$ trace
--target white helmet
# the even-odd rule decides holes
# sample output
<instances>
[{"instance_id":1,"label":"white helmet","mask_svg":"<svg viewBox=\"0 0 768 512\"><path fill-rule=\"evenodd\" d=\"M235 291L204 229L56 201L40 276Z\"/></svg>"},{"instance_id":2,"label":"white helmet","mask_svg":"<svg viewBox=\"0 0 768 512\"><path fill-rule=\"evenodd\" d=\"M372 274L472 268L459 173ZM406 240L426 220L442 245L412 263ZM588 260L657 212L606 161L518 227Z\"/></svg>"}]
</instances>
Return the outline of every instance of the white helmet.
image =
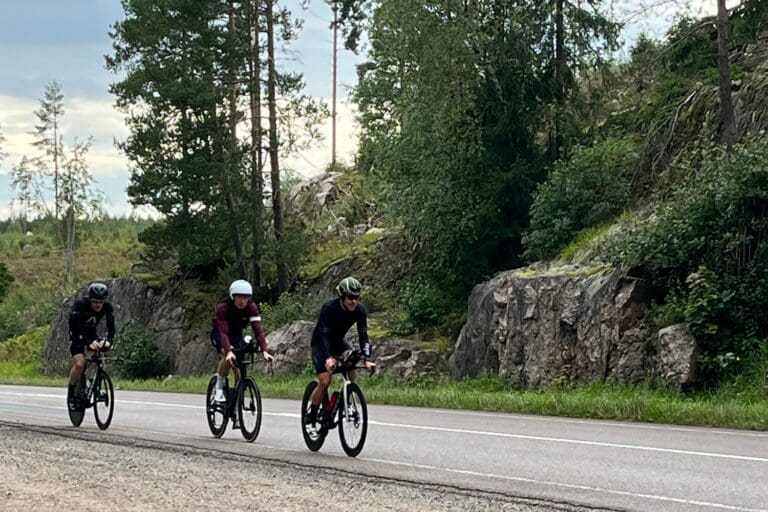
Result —
<instances>
[{"instance_id":1,"label":"white helmet","mask_svg":"<svg viewBox=\"0 0 768 512\"><path fill-rule=\"evenodd\" d=\"M247 281L242 279L233 281L229 288L229 294L231 299L234 299L234 295L243 295L252 296L252 288L251 284Z\"/></svg>"}]
</instances>

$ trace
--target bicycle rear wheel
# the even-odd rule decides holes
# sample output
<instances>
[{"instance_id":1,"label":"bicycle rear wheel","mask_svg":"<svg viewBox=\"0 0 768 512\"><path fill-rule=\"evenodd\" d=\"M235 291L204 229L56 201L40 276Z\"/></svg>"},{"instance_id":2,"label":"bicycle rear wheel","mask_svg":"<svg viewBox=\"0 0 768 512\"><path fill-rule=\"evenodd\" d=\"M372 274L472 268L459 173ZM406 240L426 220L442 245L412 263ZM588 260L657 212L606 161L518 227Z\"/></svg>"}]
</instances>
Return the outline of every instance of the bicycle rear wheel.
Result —
<instances>
[{"instance_id":1,"label":"bicycle rear wheel","mask_svg":"<svg viewBox=\"0 0 768 512\"><path fill-rule=\"evenodd\" d=\"M79 397L83 394L85 385L85 376L81 374L81 377L74 386L74 391L70 392L68 388L67 401L67 407L72 425L76 427L80 426L83 420L85 412L85 408ZM77 401L79 407L75 410L69 407L73 400Z\"/></svg>"},{"instance_id":2,"label":"bicycle rear wheel","mask_svg":"<svg viewBox=\"0 0 768 512\"><path fill-rule=\"evenodd\" d=\"M354 383L350 383L347 387L347 398L346 403L339 408L339 433L340 441L345 452L348 456L355 457L362 451L367 435L367 405L362 391L358 385Z\"/></svg>"},{"instance_id":3,"label":"bicycle rear wheel","mask_svg":"<svg viewBox=\"0 0 768 512\"><path fill-rule=\"evenodd\" d=\"M217 377L214 375L210 380L207 388L206 397L206 413L208 425L213 437L220 438L225 432L228 420L226 404L220 404L214 400L214 393Z\"/></svg>"},{"instance_id":4,"label":"bicycle rear wheel","mask_svg":"<svg viewBox=\"0 0 768 512\"><path fill-rule=\"evenodd\" d=\"M238 398L238 406L237 411L241 432L246 441L253 442L258 436L260 429L262 418L262 407L260 391L255 382L249 377L247 377L240 388L240 395Z\"/></svg>"},{"instance_id":5,"label":"bicycle rear wheel","mask_svg":"<svg viewBox=\"0 0 768 512\"><path fill-rule=\"evenodd\" d=\"M328 430L318 422L311 424L305 424L305 420L310 411L311 403L310 399L315 389L319 384L315 381L311 381L306 388L302 399L301 418L301 424L302 434L306 445L312 451L317 451L322 447ZM324 409L328 401L327 393L322 402L321 408Z\"/></svg>"},{"instance_id":6,"label":"bicycle rear wheel","mask_svg":"<svg viewBox=\"0 0 768 512\"><path fill-rule=\"evenodd\" d=\"M97 375L97 381L93 391L94 401L94 414L97 425L102 430L106 430L109 426L113 417L114 407L114 391L113 384L109 375L105 370L101 370L99 378Z\"/></svg>"}]
</instances>

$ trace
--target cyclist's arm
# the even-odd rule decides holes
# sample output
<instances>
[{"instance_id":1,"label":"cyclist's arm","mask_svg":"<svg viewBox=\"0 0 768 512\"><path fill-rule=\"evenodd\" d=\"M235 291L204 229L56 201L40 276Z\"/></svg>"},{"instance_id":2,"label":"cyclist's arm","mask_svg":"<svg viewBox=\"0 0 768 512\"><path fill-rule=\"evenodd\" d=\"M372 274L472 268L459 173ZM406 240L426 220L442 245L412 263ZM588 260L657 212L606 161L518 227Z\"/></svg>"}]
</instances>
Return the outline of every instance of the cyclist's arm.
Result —
<instances>
[{"instance_id":1,"label":"cyclist's arm","mask_svg":"<svg viewBox=\"0 0 768 512\"><path fill-rule=\"evenodd\" d=\"M228 334L228 326L226 304L219 304L216 309L216 328L220 335L222 351L225 353L231 352L232 348Z\"/></svg>"},{"instance_id":2,"label":"cyclist's arm","mask_svg":"<svg viewBox=\"0 0 768 512\"><path fill-rule=\"evenodd\" d=\"M81 318L79 313L74 307L70 314L69 319L69 336L71 342L79 341L83 336L82 331Z\"/></svg>"},{"instance_id":3,"label":"cyclist's arm","mask_svg":"<svg viewBox=\"0 0 768 512\"><path fill-rule=\"evenodd\" d=\"M360 312L357 322L357 327L360 350L366 358L371 358L372 354L371 346L367 331L367 311L360 305L358 307Z\"/></svg>"},{"instance_id":4,"label":"cyclist's arm","mask_svg":"<svg viewBox=\"0 0 768 512\"><path fill-rule=\"evenodd\" d=\"M261 348L262 352L268 352L265 334L262 325L261 315L257 305L255 303L251 303L251 307L249 311L249 320L255 337L258 341Z\"/></svg>"},{"instance_id":5,"label":"cyclist's arm","mask_svg":"<svg viewBox=\"0 0 768 512\"><path fill-rule=\"evenodd\" d=\"M328 359L331 355L331 349L330 336L331 332L330 325L330 308L323 306L319 316L317 328L319 335L320 346L323 352L323 359Z\"/></svg>"}]
</instances>

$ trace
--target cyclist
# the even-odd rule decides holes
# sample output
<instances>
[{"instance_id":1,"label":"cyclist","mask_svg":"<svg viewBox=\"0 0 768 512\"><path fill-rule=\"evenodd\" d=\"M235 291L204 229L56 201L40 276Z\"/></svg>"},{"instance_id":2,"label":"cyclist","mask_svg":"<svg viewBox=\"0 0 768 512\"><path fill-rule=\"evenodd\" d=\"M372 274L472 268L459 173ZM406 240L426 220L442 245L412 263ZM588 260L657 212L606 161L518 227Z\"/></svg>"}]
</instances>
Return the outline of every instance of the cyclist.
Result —
<instances>
[{"instance_id":1,"label":"cyclist","mask_svg":"<svg viewBox=\"0 0 768 512\"><path fill-rule=\"evenodd\" d=\"M258 306L251 300L252 292L252 285L246 280L234 280L229 287L229 298L219 301L216 306L212 332L210 336L211 342L216 349L222 356L217 369L217 378L214 396L215 401L221 403L227 402L223 390L225 381L229 371L233 367L236 357L234 350L240 350L246 347L242 331L250 323L254 334L260 345L264 362L270 362L274 358L269 354L265 336L261 323L261 316Z\"/></svg>"},{"instance_id":2,"label":"cyclist","mask_svg":"<svg viewBox=\"0 0 768 512\"><path fill-rule=\"evenodd\" d=\"M85 368L86 364L84 353L86 347L92 351L109 350L114 340L115 332L114 308L111 303L107 300L109 293L107 286L99 281L89 285L87 297L76 300L73 306L69 319L70 352L72 356L72 366L69 377L69 395L71 399L68 405L71 410L78 410L81 404L78 403L79 397L75 397L74 388ZM97 331L97 325L106 316L107 338L102 347Z\"/></svg>"},{"instance_id":3,"label":"cyclist","mask_svg":"<svg viewBox=\"0 0 768 512\"><path fill-rule=\"evenodd\" d=\"M363 286L355 277L345 277L336 288L339 298L330 300L323 305L312 336L311 347L313 365L317 374L318 384L312 395L310 411L304 422L310 424L316 423L318 409L330 383L335 363L334 357L344 358L352 351L352 347L345 341L344 337L353 324L357 324L358 340L366 369L373 370L377 364L367 359L371 357L371 346L367 332L367 313L364 307L359 301Z\"/></svg>"}]
</instances>

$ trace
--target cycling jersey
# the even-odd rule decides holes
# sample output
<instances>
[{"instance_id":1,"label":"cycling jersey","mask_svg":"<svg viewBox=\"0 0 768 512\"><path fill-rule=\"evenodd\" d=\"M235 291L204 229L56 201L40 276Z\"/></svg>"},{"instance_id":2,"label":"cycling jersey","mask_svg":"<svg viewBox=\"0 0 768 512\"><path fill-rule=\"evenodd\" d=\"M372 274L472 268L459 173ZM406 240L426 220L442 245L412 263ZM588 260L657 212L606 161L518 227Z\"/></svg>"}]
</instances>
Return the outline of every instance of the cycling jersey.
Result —
<instances>
[{"instance_id":1,"label":"cycling jersey","mask_svg":"<svg viewBox=\"0 0 768 512\"><path fill-rule=\"evenodd\" d=\"M267 352L268 350L264 332L261 323L261 315L256 303L249 299L245 308L239 310L231 299L226 299L217 303L213 323L211 338L218 349L226 353L233 349L233 341L238 339L237 348L239 347L243 329L250 324L263 352Z\"/></svg>"},{"instance_id":2,"label":"cycling jersey","mask_svg":"<svg viewBox=\"0 0 768 512\"><path fill-rule=\"evenodd\" d=\"M84 353L84 347L98 338L97 326L103 317L106 317L107 335L107 339L110 343L114 340L115 332L114 309L110 302L105 301L98 313L91 308L90 300L86 298L76 300L69 318L69 335L71 344L70 351L72 355L80 353Z\"/></svg>"},{"instance_id":3,"label":"cycling jersey","mask_svg":"<svg viewBox=\"0 0 768 512\"><path fill-rule=\"evenodd\" d=\"M345 342L344 337L353 324L357 324L357 329L360 348L366 357L370 357L370 344L367 332L367 313L364 307L359 302L352 311L345 310L340 299L333 299L322 306L318 321L313 332L311 344L314 359L319 359L323 362L322 371L324 371L324 360L333 355L337 356L349 349L349 345ZM319 371L317 361L315 360L315 368Z\"/></svg>"}]
</instances>

